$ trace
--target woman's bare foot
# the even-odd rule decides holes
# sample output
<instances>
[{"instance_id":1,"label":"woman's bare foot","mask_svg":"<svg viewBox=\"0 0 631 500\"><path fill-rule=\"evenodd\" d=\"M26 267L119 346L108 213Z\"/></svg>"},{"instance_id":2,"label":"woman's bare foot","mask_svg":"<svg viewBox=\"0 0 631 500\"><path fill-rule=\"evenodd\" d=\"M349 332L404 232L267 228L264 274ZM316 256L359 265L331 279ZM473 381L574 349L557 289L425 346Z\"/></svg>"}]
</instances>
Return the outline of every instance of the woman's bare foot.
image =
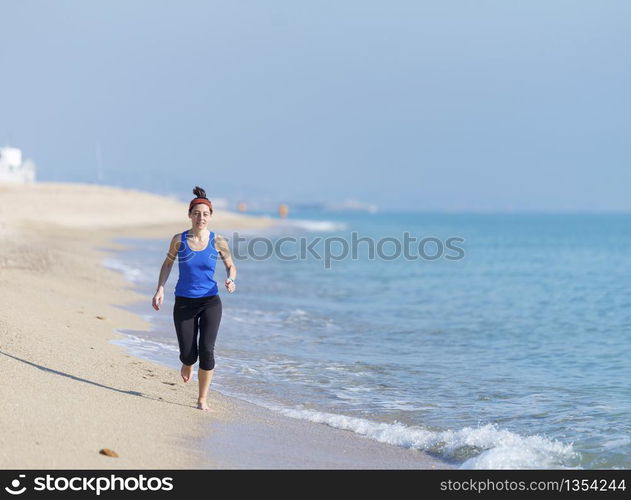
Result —
<instances>
[{"instance_id":1,"label":"woman's bare foot","mask_svg":"<svg viewBox=\"0 0 631 500\"><path fill-rule=\"evenodd\" d=\"M191 365L186 365L182 364L181 371L181 375L184 382L187 383L191 380L192 370L193 366Z\"/></svg>"},{"instance_id":2,"label":"woman's bare foot","mask_svg":"<svg viewBox=\"0 0 631 500\"><path fill-rule=\"evenodd\" d=\"M208 411L209 409L209 408L206 401L204 400L198 400L197 405L197 409L199 409L203 411Z\"/></svg>"}]
</instances>

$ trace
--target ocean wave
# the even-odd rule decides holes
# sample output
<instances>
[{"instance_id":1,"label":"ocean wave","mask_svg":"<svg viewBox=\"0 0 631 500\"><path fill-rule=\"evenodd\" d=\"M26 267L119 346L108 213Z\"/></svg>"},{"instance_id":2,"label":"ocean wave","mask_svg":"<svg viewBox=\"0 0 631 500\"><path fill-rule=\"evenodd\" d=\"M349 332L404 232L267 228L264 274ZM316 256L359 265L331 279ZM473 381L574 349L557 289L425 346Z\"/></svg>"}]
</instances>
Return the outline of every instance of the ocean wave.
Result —
<instances>
[{"instance_id":1,"label":"ocean wave","mask_svg":"<svg viewBox=\"0 0 631 500\"><path fill-rule=\"evenodd\" d=\"M136 283L142 280L143 276L143 273L141 269L130 266L116 259L112 258L107 258L100 263L105 267L109 269L117 271L122 273L127 280L133 283Z\"/></svg>"},{"instance_id":2,"label":"ocean wave","mask_svg":"<svg viewBox=\"0 0 631 500\"><path fill-rule=\"evenodd\" d=\"M124 335L124 339L115 339L110 342L116 345L120 345L126 348L132 355L143 358L151 359L155 360L158 354L157 360L163 361L162 357L166 355L171 356L174 354L179 354L179 350L177 346L151 340L145 339L129 333L123 330L114 330L118 333Z\"/></svg>"},{"instance_id":3,"label":"ocean wave","mask_svg":"<svg viewBox=\"0 0 631 500\"><path fill-rule=\"evenodd\" d=\"M314 313L298 308L276 311L253 309L237 308L233 308L225 311L225 317L233 321L246 324L274 326L278 327L283 326L290 326L303 329L315 327L338 328L334 321L329 317Z\"/></svg>"},{"instance_id":4,"label":"ocean wave","mask_svg":"<svg viewBox=\"0 0 631 500\"><path fill-rule=\"evenodd\" d=\"M430 452L451 460L464 461L459 468L466 469L518 469L541 468L568 468L570 462L579 457L570 444L566 444L539 435L523 436L507 430L499 429L495 424L487 424L477 428L467 427L457 430L434 431L417 427L410 427L398 422L392 423L375 422L360 418L305 409L290 409L279 407L271 408L286 416L325 424L333 427L351 431L383 443Z\"/></svg>"},{"instance_id":5,"label":"ocean wave","mask_svg":"<svg viewBox=\"0 0 631 500\"><path fill-rule=\"evenodd\" d=\"M305 230L311 232L332 232L345 230L348 226L346 224L339 222L322 220L289 219L291 220L283 220L277 224L279 227L287 229L294 229Z\"/></svg>"}]
</instances>

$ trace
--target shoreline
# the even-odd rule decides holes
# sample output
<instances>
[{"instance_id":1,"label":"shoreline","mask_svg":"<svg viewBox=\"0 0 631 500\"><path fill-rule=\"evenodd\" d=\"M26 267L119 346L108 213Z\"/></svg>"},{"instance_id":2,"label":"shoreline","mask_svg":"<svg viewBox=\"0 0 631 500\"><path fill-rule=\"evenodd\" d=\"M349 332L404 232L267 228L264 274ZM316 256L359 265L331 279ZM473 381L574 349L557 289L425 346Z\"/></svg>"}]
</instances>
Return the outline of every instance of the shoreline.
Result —
<instances>
[{"instance_id":1,"label":"shoreline","mask_svg":"<svg viewBox=\"0 0 631 500\"><path fill-rule=\"evenodd\" d=\"M118 272L104 267L101 262L113 252L125 249L114 238L167 238L188 224L185 203L148 193L104 186L43 183L23 186L0 186L0 287L7 298L0 307L0 371L13 382L2 385L0 415L4 425L0 441L0 464L3 468L106 469L315 468L448 468L452 467L419 451L386 445L352 433L320 424L293 419L212 390L209 394L210 412L195 411L197 380L183 385L178 371L161 364L128 354L127 349L111 342L126 336L116 330L148 330L149 322L123 307L148 299ZM270 225L273 220L218 212L212 227L259 229ZM146 206L150 205L152 217L166 223L146 226ZM101 448L113 449L120 457L112 458L98 454Z\"/></svg>"},{"instance_id":2,"label":"shoreline","mask_svg":"<svg viewBox=\"0 0 631 500\"><path fill-rule=\"evenodd\" d=\"M230 413L239 417L226 420L214 420L209 423L212 432L203 439L207 450L221 449L221 468L284 469L288 468L327 469L448 469L457 468L457 464L451 463L420 450L398 446L376 440L353 431L302 418L293 418L268 407L262 402L253 402L237 394L226 393L216 387L222 375L217 373L210 391L231 408ZM142 347L145 341L153 342L140 332L119 330L126 338L116 342L136 357L167 366L174 370L180 370L176 352L167 352L173 347L163 345L161 339L157 340L161 348L152 345L147 348ZM145 315L144 306L139 304L126 306L126 310L137 315ZM114 255L114 259L126 266L124 257ZM130 285L139 291L144 289L130 280ZM140 349L136 337L139 332L145 340L140 339ZM150 309L147 314L154 316L158 313ZM222 367L220 354L217 368ZM134 239L135 246L143 239ZM125 274L121 268L118 273ZM124 249L116 253L125 253Z\"/></svg>"}]
</instances>

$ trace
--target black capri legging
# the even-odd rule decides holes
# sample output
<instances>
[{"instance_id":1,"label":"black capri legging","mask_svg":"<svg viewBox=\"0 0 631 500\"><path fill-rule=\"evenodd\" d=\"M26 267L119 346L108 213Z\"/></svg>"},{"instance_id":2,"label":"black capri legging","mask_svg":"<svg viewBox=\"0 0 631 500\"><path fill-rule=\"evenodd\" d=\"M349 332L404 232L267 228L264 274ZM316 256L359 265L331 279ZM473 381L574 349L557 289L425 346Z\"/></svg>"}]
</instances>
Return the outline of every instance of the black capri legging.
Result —
<instances>
[{"instance_id":1,"label":"black capri legging","mask_svg":"<svg viewBox=\"0 0 631 500\"><path fill-rule=\"evenodd\" d=\"M181 362L186 365L194 365L199 355L200 368L204 370L211 370L215 367L214 352L214 347L222 314L222 304L219 295L209 296L210 297L191 298L176 296L173 313L174 320L179 346ZM197 340L199 332L199 348Z\"/></svg>"}]
</instances>

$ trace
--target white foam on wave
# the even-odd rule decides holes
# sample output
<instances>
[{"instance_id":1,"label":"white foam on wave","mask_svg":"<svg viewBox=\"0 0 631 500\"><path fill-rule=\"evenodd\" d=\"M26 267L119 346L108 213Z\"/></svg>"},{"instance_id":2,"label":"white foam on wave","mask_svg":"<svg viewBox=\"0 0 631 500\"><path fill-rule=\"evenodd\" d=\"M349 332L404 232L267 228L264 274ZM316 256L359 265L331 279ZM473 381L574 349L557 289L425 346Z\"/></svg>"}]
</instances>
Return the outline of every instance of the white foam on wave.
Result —
<instances>
[{"instance_id":1,"label":"white foam on wave","mask_svg":"<svg viewBox=\"0 0 631 500\"><path fill-rule=\"evenodd\" d=\"M264 310L254 309L231 308L231 309L224 311L225 318L235 322L256 324L261 322L266 323L272 323L278 321L278 313Z\"/></svg>"},{"instance_id":2,"label":"white foam on wave","mask_svg":"<svg viewBox=\"0 0 631 500\"><path fill-rule=\"evenodd\" d=\"M304 316L308 315L308 312L299 308L297 308L289 311L290 316L291 315L298 316Z\"/></svg>"},{"instance_id":3,"label":"white foam on wave","mask_svg":"<svg viewBox=\"0 0 631 500\"><path fill-rule=\"evenodd\" d=\"M170 356L174 353L179 354L178 346L169 345L165 343L144 339L137 336L116 330L120 334L124 335L124 339L117 339L110 341L115 344L124 346L132 354L141 357L151 357L151 355L168 353Z\"/></svg>"},{"instance_id":4,"label":"white foam on wave","mask_svg":"<svg viewBox=\"0 0 631 500\"><path fill-rule=\"evenodd\" d=\"M128 265L116 259L112 258L107 258L100 263L105 267L122 273L127 280L133 283L141 281L143 274L142 270Z\"/></svg>"},{"instance_id":5,"label":"white foam on wave","mask_svg":"<svg viewBox=\"0 0 631 500\"><path fill-rule=\"evenodd\" d=\"M290 219L279 222L279 226L285 228L294 228L304 230L311 232L328 232L341 231L347 228L346 224L339 222L323 220Z\"/></svg>"},{"instance_id":6,"label":"white foam on wave","mask_svg":"<svg viewBox=\"0 0 631 500\"><path fill-rule=\"evenodd\" d=\"M603 449L615 449L627 447L631 444L631 437L625 436L617 436L603 443Z\"/></svg>"},{"instance_id":7,"label":"white foam on wave","mask_svg":"<svg viewBox=\"0 0 631 500\"><path fill-rule=\"evenodd\" d=\"M322 317L315 315L308 311L298 308L276 311L234 308L225 312L226 317L235 322L258 325L264 324L277 326L287 324L302 326L307 327L317 322L319 326L324 326L330 328L336 326L330 318Z\"/></svg>"},{"instance_id":8,"label":"white foam on wave","mask_svg":"<svg viewBox=\"0 0 631 500\"><path fill-rule=\"evenodd\" d=\"M464 469L516 469L539 468L564 468L568 462L578 456L571 445L537 435L531 436L523 436L506 430L498 429L493 423L476 428L468 427L458 430L434 431L417 427L407 426L398 422L392 423L375 422L360 418L305 409L291 409L275 407L273 409L289 417L307 420L354 432L377 441L398 446L434 452L448 459L458 459L463 451L478 454L468 459L460 467Z\"/></svg>"}]
</instances>

